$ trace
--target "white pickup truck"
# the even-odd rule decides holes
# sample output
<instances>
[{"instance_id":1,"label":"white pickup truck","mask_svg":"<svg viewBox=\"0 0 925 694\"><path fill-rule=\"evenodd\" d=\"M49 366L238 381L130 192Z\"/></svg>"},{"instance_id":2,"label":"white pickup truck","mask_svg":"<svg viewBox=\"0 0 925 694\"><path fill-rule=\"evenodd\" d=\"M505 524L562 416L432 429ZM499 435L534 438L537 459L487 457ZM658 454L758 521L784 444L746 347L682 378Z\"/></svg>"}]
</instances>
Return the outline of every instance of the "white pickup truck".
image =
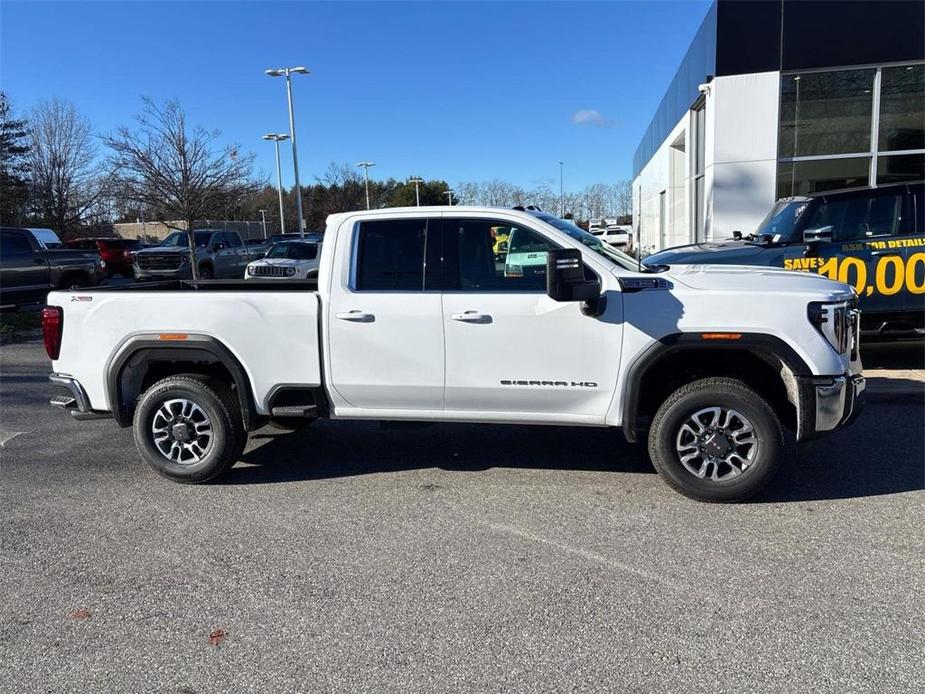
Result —
<instances>
[{"instance_id":1,"label":"white pickup truck","mask_svg":"<svg viewBox=\"0 0 925 694\"><path fill-rule=\"evenodd\" d=\"M51 292L43 319L45 342L55 370L50 379L65 391L51 402L81 418L112 417L122 426L132 426L140 455L158 472L179 482L204 482L224 473L240 457L249 432L274 419L319 418L618 427L631 443L646 436L652 462L668 484L692 499L737 502L757 492L777 469L784 428L801 440L836 430L856 416L864 387L858 351L854 289L814 274L728 266L644 266L564 220L540 212L474 207L418 207L343 213L329 216L316 282L209 281ZM495 254L497 228L533 237L524 259L509 263Z\"/></svg>"}]
</instances>

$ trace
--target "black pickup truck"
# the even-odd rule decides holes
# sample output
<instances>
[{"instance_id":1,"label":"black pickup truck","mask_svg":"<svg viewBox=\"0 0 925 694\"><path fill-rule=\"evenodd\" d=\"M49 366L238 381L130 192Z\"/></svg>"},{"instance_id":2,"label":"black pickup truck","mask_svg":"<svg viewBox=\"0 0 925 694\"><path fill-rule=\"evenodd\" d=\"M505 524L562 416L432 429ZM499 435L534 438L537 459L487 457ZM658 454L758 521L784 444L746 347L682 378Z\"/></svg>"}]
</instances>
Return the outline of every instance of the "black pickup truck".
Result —
<instances>
[{"instance_id":1,"label":"black pickup truck","mask_svg":"<svg viewBox=\"0 0 925 694\"><path fill-rule=\"evenodd\" d=\"M97 285L105 275L105 268L98 252L66 249L49 249L40 244L27 228L0 227L0 307L5 308L43 301L50 290Z\"/></svg>"},{"instance_id":2,"label":"black pickup truck","mask_svg":"<svg viewBox=\"0 0 925 694\"><path fill-rule=\"evenodd\" d=\"M780 267L790 270L817 273L854 286L858 294L861 313L861 327L865 337L894 336L925 336L925 182L913 182L847 190L822 192L779 200L754 233L748 237L666 249L647 257L644 262L650 265L728 264Z\"/></svg>"}]
</instances>

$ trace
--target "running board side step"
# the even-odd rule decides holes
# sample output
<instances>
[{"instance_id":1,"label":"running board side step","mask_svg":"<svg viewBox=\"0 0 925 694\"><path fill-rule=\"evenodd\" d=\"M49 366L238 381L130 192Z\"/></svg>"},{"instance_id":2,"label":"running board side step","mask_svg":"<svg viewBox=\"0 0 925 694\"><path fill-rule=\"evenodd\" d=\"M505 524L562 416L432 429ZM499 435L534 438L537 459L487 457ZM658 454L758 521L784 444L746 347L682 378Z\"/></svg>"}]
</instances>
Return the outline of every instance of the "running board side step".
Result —
<instances>
[{"instance_id":1,"label":"running board side step","mask_svg":"<svg viewBox=\"0 0 925 694\"><path fill-rule=\"evenodd\" d=\"M313 404L309 405L301 405L279 406L271 408L271 415L274 417L313 418L318 416L317 406Z\"/></svg>"}]
</instances>

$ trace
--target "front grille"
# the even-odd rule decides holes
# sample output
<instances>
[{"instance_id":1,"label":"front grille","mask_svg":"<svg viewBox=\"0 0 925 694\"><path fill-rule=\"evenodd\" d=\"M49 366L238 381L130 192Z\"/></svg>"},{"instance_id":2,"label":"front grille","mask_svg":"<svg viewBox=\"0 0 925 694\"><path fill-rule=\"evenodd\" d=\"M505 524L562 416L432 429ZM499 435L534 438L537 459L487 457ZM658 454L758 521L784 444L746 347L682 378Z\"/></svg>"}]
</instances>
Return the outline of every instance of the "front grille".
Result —
<instances>
[{"instance_id":1,"label":"front grille","mask_svg":"<svg viewBox=\"0 0 925 694\"><path fill-rule=\"evenodd\" d=\"M251 273L253 276L274 277L283 277L292 276L287 273L288 268L281 266L257 265L251 268Z\"/></svg>"},{"instance_id":2,"label":"front grille","mask_svg":"<svg viewBox=\"0 0 925 694\"><path fill-rule=\"evenodd\" d=\"M143 270L175 270L179 269L182 263L182 257L177 254L136 254L136 260L139 266Z\"/></svg>"}]
</instances>

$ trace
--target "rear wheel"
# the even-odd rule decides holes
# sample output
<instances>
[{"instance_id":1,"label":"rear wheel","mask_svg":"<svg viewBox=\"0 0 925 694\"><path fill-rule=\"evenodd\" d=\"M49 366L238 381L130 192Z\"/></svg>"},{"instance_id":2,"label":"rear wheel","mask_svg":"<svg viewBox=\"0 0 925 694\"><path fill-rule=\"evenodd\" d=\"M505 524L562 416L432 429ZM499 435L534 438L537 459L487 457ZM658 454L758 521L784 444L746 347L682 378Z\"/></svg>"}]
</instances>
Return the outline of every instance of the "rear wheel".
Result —
<instances>
[{"instance_id":1,"label":"rear wheel","mask_svg":"<svg viewBox=\"0 0 925 694\"><path fill-rule=\"evenodd\" d=\"M136 445L143 459L161 475L182 483L200 483L214 479L228 470L243 452L247 436L237 399L226 384L202 375L179 375L166 378L152 385L141 397L135 412L133 425Z\"/></svg>"},{"instance_id":2,"label":"rear wheel","mask_svg":"<svg viewBox=\"0 0 925 694\"><path fill-rule=\"evenodd\" d=\"M199 268L199 278L203 280L207 280L215 278L213 267L206 265Z\"/></svg>"},{"instance_id":3,"label":"rear wheel","mask_svg":"<svg viewBox=\"0 0 925 694\"><path fill-rule=\"evenodd\" d=\"M683 495L696 500L711 502L735 502L747 499L762 489L776 472L782 443L782 429L774 410L761 396L741 381L730 378L708 378L696 381L679 389L666 400L655 415L649 434L648 447L653 464L668 484Z\"/></svg>"}]
</instances>

